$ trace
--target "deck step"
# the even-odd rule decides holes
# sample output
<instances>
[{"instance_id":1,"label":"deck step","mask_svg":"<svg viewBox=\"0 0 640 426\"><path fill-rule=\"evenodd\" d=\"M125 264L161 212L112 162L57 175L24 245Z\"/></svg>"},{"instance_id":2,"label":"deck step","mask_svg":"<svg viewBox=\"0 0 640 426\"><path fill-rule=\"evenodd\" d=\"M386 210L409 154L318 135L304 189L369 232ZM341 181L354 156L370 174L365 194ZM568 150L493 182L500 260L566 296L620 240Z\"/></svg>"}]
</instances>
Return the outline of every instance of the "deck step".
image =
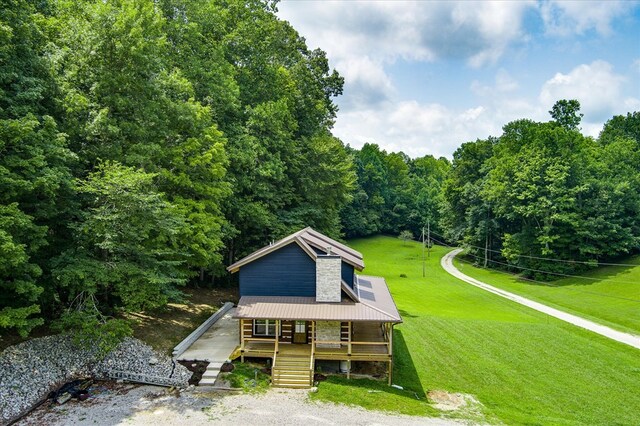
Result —
<instances>
[{"instance_id":1,"label":"deck step","mask_svg":"<svg viewBox=\"0 0 640 426\"><path fill-rule=\"evenodd\" d=\"M277 379L303 379L308 381L310 377L310 373L308 371L306 372L297 372L277 373L276 373L272 376Z\"/></svg>"},{"instance_id":2,"label":"deck step","mask_svg":"<svg viewBox=\"0 0 640 426\"><path fill-rule=\"evenodd\" d=\"M312 384L312 374L310 369L311 365L311 357L310 353L307 355L290 355L278 354L272 370L272 384L275 387L290 388L309 388Z\"/></svg>"}]
</instances>

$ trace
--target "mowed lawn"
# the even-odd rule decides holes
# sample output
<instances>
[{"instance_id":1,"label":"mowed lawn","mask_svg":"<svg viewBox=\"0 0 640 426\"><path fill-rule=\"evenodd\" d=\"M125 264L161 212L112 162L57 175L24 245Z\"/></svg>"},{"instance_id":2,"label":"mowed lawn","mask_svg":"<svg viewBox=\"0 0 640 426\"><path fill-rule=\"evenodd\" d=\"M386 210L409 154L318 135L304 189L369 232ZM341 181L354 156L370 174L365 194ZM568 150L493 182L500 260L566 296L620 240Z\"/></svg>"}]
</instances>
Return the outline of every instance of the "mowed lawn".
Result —
<instances>
[{"instance_id":1,"label":"mowed lawn","mask_svg":"<svg viewBox=\"0 0 640 426\"><path fill-rule=\"evenodd\" d=\"M639 265L635 267L606 266L578 274L593 279L575 278L561 279L545 284L522 280L516 276L475 267L469 263L458 260L453 261L457 268L464 273L486 283L565 311L622 331L640 335L640 255L624 259L621 263Z\"/></svg>"},{"instance_id":2,"label":"mowed lawn","mask_svg":"<svg viewBox=\"0 0 640 426\"><path fill-rule=\"evenodd\" d=\"M640 425L640 351L554 319L464 283L448 275L439 265L440 258L450 249L435 247L427 264L427 278L422 278L421 247L419 243L404 243L393 237L375 237L349 241L349 245L363 253L366 265L365 274L385 276L404 320L403 324L396 326L394 336L395 369L393 382L422 394L432 390L441 390L471 394L481 402L485 420L493 423L520 424L623 424Z\"/></svg>"}]
</instances>

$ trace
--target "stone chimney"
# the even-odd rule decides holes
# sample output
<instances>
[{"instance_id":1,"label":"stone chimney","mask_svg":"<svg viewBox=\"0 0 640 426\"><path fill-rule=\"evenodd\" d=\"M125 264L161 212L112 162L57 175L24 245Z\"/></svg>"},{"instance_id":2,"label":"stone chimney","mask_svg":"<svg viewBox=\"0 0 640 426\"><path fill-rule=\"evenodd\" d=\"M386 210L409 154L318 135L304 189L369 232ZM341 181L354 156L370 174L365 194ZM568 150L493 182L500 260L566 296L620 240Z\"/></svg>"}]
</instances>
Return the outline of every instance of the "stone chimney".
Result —
<instances>
[{"instance_id":1,"label":"stone chimney","mask_svg":"<svg viewBox=\"0 0 640 426\"><path fill-rule=\"evenodd\" d=\"M318 255L316 261L316 302L341 302L341 257L337 255L331 255L331 248L327 248L327 255Z\"/></svg>"}]
</instances>

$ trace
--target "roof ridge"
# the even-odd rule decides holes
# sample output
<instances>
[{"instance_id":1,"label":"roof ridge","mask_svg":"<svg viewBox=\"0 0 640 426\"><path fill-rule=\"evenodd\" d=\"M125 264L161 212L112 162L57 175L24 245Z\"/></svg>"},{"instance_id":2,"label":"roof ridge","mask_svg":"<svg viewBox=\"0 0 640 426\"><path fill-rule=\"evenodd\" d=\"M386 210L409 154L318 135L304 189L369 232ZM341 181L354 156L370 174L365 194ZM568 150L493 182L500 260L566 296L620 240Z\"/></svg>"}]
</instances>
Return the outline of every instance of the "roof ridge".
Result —
<instances>
[{"instance_id":1,"label":"roof ridge","mask_svg":"<svg viewBox=\"0 0 640 426\"><path fill-rule=\"evenodd\" d=\"M360 259L364 259L361 253L341 243L336 240L321 233L317 231L310 227L306 227L305 230L317 238L324 241L329 243L351 254Z\"/></svg>"}]
</instances>

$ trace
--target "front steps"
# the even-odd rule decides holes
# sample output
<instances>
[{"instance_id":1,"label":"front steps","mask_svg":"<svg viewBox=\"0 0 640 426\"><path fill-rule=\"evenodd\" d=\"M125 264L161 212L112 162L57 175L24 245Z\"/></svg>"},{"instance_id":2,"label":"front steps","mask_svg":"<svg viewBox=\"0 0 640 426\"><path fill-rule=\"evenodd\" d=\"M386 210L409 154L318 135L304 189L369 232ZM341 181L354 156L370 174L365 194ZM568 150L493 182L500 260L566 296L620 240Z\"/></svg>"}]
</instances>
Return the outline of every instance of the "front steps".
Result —
<instances>
[{"instance_id":1,"label":"front steps","mask_svg":"<svg viewBox=\"0 0 640 426\"><path fill-rule=\"evenodd\" d=\"M311 363L311 356L278 354L274 365L272 369L272 386L276 387L297 388L308 388L312 386L313 372L310 367Z\"/></svg>"},{"instance_id":2,"label":"front steps","mask_svg":"<svg viewBox=\"0 0 640 426\"><path fill-rule=\"evenodd\" d=\"M200 386L213 386L216 380L223 362L210 362L205 372L204 372L200 381L198 384Z\"/></svg>"}]
</instances>

